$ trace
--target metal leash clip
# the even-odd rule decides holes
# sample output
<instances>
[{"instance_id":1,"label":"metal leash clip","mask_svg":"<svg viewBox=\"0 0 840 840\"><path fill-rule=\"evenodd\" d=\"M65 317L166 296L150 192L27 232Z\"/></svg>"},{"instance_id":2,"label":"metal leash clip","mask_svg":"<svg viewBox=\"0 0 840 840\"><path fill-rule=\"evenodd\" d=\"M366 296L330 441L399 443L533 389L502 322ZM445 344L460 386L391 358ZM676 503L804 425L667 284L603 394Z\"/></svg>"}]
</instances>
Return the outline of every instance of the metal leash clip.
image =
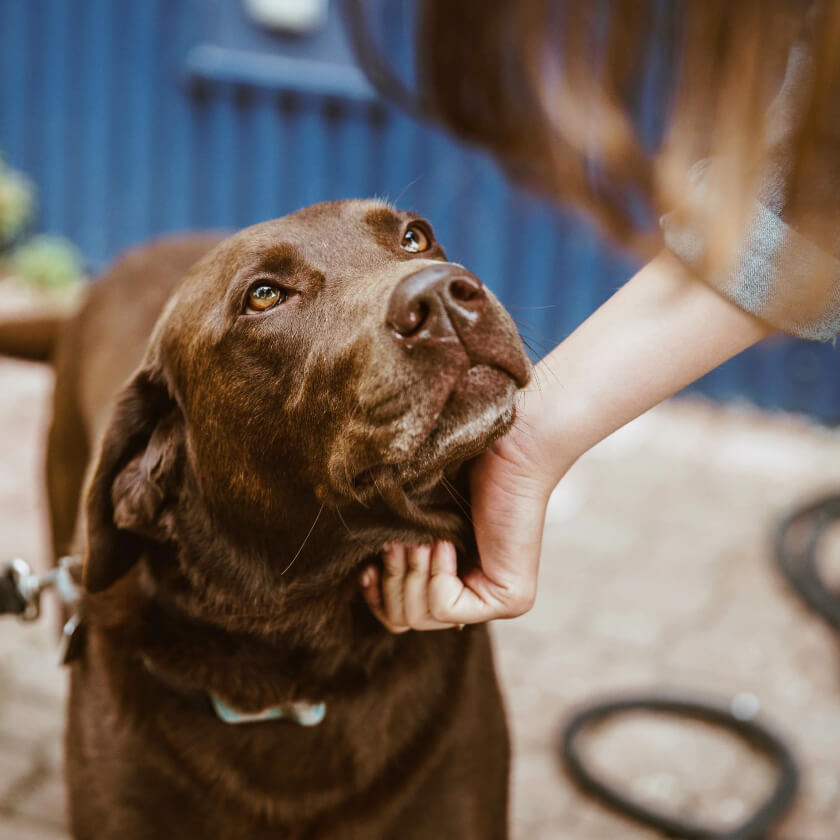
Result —
<instances>
[{"instance_id":1,"label":"metal leash clip","mask_svg":"<svg viewBox=\"0 0 840 840\"><path fill-rule=\"evenodd\" d=\"M23 621L33 621L41 615L40 596L45 589L55 587L64 604L73 604L78 598L78 591L70 570L79 564L79 559L75 557L64 557L59 560L59 564L42 575L35 574L27 562L20 558L10 560L0 576L0 613L9 613L18 615Z\"/></svg>"}]
</instances>

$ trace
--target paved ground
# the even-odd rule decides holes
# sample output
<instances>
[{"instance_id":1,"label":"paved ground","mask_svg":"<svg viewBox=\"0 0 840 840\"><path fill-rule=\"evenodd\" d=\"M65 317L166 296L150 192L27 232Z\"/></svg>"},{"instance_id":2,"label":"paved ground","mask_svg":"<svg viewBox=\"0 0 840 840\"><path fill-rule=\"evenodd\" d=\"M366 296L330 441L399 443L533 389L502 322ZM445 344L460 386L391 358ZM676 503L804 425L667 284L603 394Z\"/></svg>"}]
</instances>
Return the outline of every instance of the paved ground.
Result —
<instances>
[{"instance_id":1,"label":"paved ground","mask_svg":"<svg viewBox=\"0 0 840 840\"><path fill-rule=\"evenodd\" d=\"M514 836L519 840L639 840L653 836L607 814L578 796L557 771L551 746L561 717L584 698L606 690L665 685L728 697L745 692L756 696L764 713L793 739L806 773L802 799L782 835L789 840L835 840L840 834L840 677L837 640L788 596L768 561L768 532L775 517L793 503L825 489L840 488L840 434L781 418L681 401L661 408L626 429L581 461L564 481L551 506L538 605L526 618L496 626L500 668L508 699L516 746L513 784ZM0 629L0 840L64 837L60 758L64 680L56 666L50 621L24 627L7 618ZM716 733L642 718L600 731L589 745L594 761L647 800L725 824L736 821L769 783L768 771L755 756ZM40 476L49 372L37 366L0 361L0 555L46 558Z\"/></svg>"}]
</instances>

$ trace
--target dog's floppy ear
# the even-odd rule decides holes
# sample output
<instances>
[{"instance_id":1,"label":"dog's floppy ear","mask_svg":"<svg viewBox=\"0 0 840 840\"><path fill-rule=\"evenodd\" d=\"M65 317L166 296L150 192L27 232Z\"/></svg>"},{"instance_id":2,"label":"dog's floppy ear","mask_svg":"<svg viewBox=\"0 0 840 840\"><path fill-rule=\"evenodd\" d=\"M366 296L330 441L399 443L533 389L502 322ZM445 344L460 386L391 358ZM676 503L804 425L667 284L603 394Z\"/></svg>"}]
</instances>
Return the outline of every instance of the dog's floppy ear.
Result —
<instances>
[{"instance_id":1,"label":"dog's floppy ear","mask_svg":"<svg viewBox=\"0 0 840 840\"><path fill-rule=\"evenodd\" d=\"M164 543L173 538L172 502L177 486L183 448L183 421L179 410L159 375L150 369L144 369L135 375L119 395L100 446L98 460L88 487L86 503L86 554L82 581L89 592L104 590L125 573L151 543Z\"/></svg>"}]
</instances>

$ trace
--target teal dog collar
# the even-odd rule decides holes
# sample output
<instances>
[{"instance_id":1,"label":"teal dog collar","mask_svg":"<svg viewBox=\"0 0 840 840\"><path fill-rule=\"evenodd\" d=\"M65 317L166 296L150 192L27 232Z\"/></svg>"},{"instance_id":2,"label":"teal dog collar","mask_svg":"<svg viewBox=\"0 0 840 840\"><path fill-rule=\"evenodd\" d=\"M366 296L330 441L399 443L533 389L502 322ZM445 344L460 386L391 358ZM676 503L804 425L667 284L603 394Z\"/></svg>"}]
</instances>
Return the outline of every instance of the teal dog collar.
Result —
<instances>
[{"instance_id":1,"label":"teal dog collar","mask_svg":"<svg viewBox=\"0 0 840 840\"><path fill-rule=\"evenodd\" d=\"M303 726L314 726L322 722L325 716L326 708L324 703L311 704L304 702L294 702L251 713L237 711L213 694L209 695L214 710L219 719L229 724L236 724L271 721L272 720L287 719Z\"/></svg>"},{"instance_id":2,"label":"teal dog collar","mask_svg":"<svg viewBox=\"0 0 840 840\"><path fill-rule=\"evenodd\" d=\"M244 712L234 709L214 694L201 691L178 678L164 673L155 666L148 657L141 655L141 661L149 673L171 689L198 707L208 711L208 704L219 719L227 724L238 724L271 721L285 719L302 726L315 726L323 721L326 711L326 704L298 701L267 708L258 712Z\"/></svg>"}]
</instances>

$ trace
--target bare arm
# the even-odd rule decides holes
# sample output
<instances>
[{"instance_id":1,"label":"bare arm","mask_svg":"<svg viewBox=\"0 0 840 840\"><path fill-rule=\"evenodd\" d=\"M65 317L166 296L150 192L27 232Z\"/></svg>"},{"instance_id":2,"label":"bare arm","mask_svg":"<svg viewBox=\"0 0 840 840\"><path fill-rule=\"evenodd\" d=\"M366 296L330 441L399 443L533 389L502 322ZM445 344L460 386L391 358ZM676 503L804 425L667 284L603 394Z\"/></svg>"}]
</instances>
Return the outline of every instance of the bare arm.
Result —
<instances>
[{"instance_id":1,"label":"bare arm","mask_svg":"<svg viewBox=\"0 0 840 840\"><path fill-rule=\"evenodd\" d=\"M474 463L471 475L472 504L481 568L461 580L457 575L454 548L445 542L431 547L389 546L384 554L384 569L381 582L375 568L366 569L362 579L363 592L374 613L392 630L431 629L521 615L533 606L546 505L551 491L578 457L612 432L772 332L774 328L742 310L696 278L668 251L651 261L536 367L533 383L522 397L515 427Z\"/></svg>"},{"instance_id":2,"label":"bare arm","mask_svg":"<svg viewBox=\"0 0 840 840\"><path fill-rule=\"evenodd\" d=\"M771 333L774 328L726 300L706 284L698 281L670 252L664 252L649 263L537 366L537 385L542 378L542 388L528 395L528 414L532 414L550 437L540 445L562 445L571 438L579 455L634 418Z\"/></svg>"}]
</instances>

